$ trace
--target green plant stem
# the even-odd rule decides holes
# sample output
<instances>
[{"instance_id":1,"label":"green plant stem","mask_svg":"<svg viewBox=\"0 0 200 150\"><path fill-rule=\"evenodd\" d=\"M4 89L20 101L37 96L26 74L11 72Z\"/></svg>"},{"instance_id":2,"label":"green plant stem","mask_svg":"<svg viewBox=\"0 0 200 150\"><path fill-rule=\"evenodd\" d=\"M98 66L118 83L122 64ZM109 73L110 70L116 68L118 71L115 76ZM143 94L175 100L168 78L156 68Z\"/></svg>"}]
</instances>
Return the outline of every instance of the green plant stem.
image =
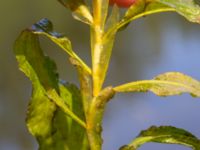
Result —
<instances>
[{"instance_id":1,"label":"green plant stem","mask_svg":"<svg viewBox=\"0 0 200 150\"><path fill-rule=\"evenodd\" d=\"M87 120L87 133L90 145L91 150L101 150L102 146L102 140L101 136L102 128L102 122L103 116L105 109L106 103L113 97L115 93L112 87L108 87L101 91L97 97L93 98L92 103L91 103L89 112Z\"/></svg>"},{"instance_id":2,"label":"green plant stem","mask_svg":"<svg viewBox=\"0 0 200 150\"><path fill-rule=\"evenodd\" d=\"M100 64L101 64L100 59L101 52L103 47L102 39L103 32L102 19L102 0L94 0L93 2L93 6L94 22L92 26L91 27L91 40L92 58L92 68L93 86L93 95L96 96L97 96L101 89L102 85L101 80L99 75L101 71Z\"/></svg>"},{"instance_id":3,"label":"green plant stem","mask_svg":"<svg viewBox=\"0 0 200 150\"><path fill-rule=\"evenodd\" d=\"M101 17L102 19L102 0L93 0L93 15L94 21L92 25L91 26L91 45L92 65L92 81L93 87L92 91L93 93L92 97L90 101L90 104L86 118L87 130L87 134L90 147L91 150L101 150L102 143L101 132L101 126L102 114L102 109L99 109L97 105L98 101L98 97L97 96L99 93L101 89L102 84L100 82L99 75L100 67L99 69L100 60L100 56L102 49L102 34L103 36L102 22Z\"/></svg>"}]
</instances>

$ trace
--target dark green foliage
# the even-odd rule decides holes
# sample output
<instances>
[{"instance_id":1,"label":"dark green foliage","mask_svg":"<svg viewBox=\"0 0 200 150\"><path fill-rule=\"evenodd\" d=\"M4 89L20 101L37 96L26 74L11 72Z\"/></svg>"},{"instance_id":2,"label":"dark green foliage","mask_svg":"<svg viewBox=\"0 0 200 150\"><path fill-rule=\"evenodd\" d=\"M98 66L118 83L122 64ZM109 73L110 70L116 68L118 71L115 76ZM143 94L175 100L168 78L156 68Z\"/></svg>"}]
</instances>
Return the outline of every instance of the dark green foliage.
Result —
<instances>
[{"instance_id":1,"label":"dark green foliage","mask_svg":"<svg viewBox=\"0 0 200 150\"><path fill-rule=\"evenodd\" d=\"M76 86L68 84L64 85L58 83L58 76L56 72L56 67L53 61L49 58L44 55L39 45L38 36L34 34L29 30L25 30L19 37L16 42L14 51L19 64L20 69L25 73L28 78L32 81L33 87L32 97L30 102L26 120L29 131L37 138L39 145L39 150L57 150L80 149L88 149L87 144L87 140L85 136L85 129L83 128L68 116L58 107L56 103L47 96L47 92L51 89L55 89L60 95L63 100L65 105L79 117L84 120L84 115L82 107L82 103L79 89Z\"/></svg>"},{"instance_id":2,"label":"dark green foliage","mask_svg":"<svg viewBox=\"0 0 200 150\"><path fill-rule=\"evenodd\" d=\"M153 126L148 129L141 132L135 140L130 144L126 146L124 146L119 150L134 150L141 146L142 145L148 142L153 142L171 144L178 144L182 145L187 146L195 150L200 150L200 140L189 132L182 129L170 126L161 126L159 127Z\"/></svg>"},{"instance_id":3,"label":"dark green foliage","mask_svg":"<svg viewBox=\"0 0 200 150\"><path fill-rule=\"evenodd\" d=\"M16 41L14 48L14 52L18 61L20 70L31 80L33 89L26 120L27 126L30 132L38 141L40 150L100 150L102 146L101 127L106 104L114 96L115 92L143 92L150 91L159 96L170 96L185 93L189 93L193 96L200 97L200 82L186 75L176 72L170 72L159 75L151 80L145 80L128 83L112 88L112 86L102 89L109 64L115 37L117 32L125 27L132 21L144 16L160 12L173 11L178 13L191 22L200 23L200 9L199 0L139 0L130 7L126 12L123 18L120 21L120 12L118 7L114 6L108 18L108 8L109 0L93 0L93 15L90 11L84 0L57 0L68 9L72 11L73 17L89 25L91 33L91 43L92 69L84 63L73 50L70 40L66 37L58 33L53 30L53 24L47 19L43 19L33 25L29 28L23 31ZM200 150L200 142L198 138L185 130L169 126L154 127L154 126L141 132L131 143L120 148L120 150L135 150L145 143L150 142L173 144L180 144L194 149L195 150ZM43 34L65 51L70 57L71 62L77 69L79 74L80 86L81 92L76 86L72 84L60 82L55 63L50 58L45 55L40 47L38 36Z\"/></svg>"}]
</instances>

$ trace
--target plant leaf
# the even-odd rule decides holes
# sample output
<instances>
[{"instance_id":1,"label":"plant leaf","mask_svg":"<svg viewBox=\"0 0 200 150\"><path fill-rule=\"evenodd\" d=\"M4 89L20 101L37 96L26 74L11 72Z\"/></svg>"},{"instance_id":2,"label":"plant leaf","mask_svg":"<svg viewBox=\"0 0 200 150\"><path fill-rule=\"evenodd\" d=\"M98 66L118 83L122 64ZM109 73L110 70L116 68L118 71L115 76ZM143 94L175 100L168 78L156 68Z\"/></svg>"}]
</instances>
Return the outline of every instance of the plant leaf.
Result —
<instances>
[{"instance_id":1,"label":"plant leaf","mask_svg":"<svg viewBox=\"0 0 200 150\"><path fill-rule=\"evenodd\" d=\"M20 69L30 78L33 83L33 87L35 88L34 84L38 82L40 83L46 95L48 95L54 103L70 116L74 119L84 127L84 122L83 122L75 115L70 110L64 103L62 99L60 97L58 93L59 93L58 82L58 75L55 70L56 70L56 66L54 62L44 55L40 47L38 36L33 33L30 30L26 29L28 30L24 30L16 41L15 45L14 50L17 60L18 60Z\"/></svg>"},{"instance_id":2,"label":"plant leaf","mask_svg":"<svg viewBox=\"0 0 200 150\"><path fill-rule=\"evenodd\" d=\"M56 66L54 62L48 57L44 56L39 44L38 36L30 32L30 30L24 30L16 41L15 43L14 50L17 59L19 63L19 66L20 70L24 72L30 79L33 83L34 86L38 86L38 84L41 84L44 88L45 89L53 88L58 89L58 84L57 86L58 80L58 75L56 71Z\"/></svg>"},{"instance_id":3,"label":"plant leaf","mask_svg":"<svg viewBox=\"0 0 200 150\"><path fill-rule=\"evenodd\" d=\"M145 2L145 8L141 11L139 8L142 8L142 2L141 4L139 3L135 5L135 4L127 10L127 11L124 17L116 27L117 28L119 29L122 28L128 24L132 21L141 17L156 13L171 11L177 12L179 14L183 16L188 20L192 22L199 23L200 23L200 3L196 0L149 0ZM133 6L138 7L138 9L134 8L135 7ZM137 11L136 12L136 13L133 12Z\"/></svg>"},{"instance_id":4,"label":"plant leaf","mask_svg":"<svg viewBox=\"0 0 200 150\"><path fill-rule=\"evenodd\" d=\"M200 23L200 7L199 2L198 4L196 0L155 0L158 2L167 6L175 9L177 13L178 13L183 16L187 19L192 22Z\"/></svg>"},{"instance_id":5,"label":"plant leaf","mask_svg":"<svg viewBox=\"0 0 200 150\"><path fill-rule=\"evenodd\" d=\"M80 150L87 150L89 149L85 129L83 128L73 120L69 117L62 111L58 109L55 114L55 116L53 120L53 129L54 133L51 135L53 140L53 144L47 147L46 146L46 150L48 148L54 150L54 149L59 150L71 150L75 149ZM61 97L64 101L67 106L69 106L70 110L74 112L80 119L85 120L83 109L80 92L78 88L72 84L60 84L60 95Z\"/></svg>"},{"instance_id":6,"label":"plant leaf","mask_svg":"<svg viewBox=\"0 0 200 150\"><path fill-rule=\"evenodd\" d=\"M61 4L72 11L74 13L72 13L74 18L80 21L90 25L93 23L93 18L90 12L90 11L86 5L84 1L85 0L58 0Z\"/></svg>"},{"instance_id":7,"label":"plant leaf","mask_svg":"<svg viewBox=\"0 0 200 150\"><path fill-rule=\"evenodd\" d=\"M73 58L80 62L81 66L90 74L91 74L91 69L80 59L72 49L71 43L69 39L57 32L53 31L53 26L52 22L45 18L43 19L42 19L38 22L31 26L30 30L35 34L41 35L45 35L47 37L60 47L66 52Z\"/></svg>"},{"instance_id":8,"label":"plant leaf","mask_svg":"<svg viewBox=\"0 0 200 150\"><path fill-rule=\"evenodd\" d=\"M29 105L26 122L27 122L27 126L31 134L35 136L40 146L40 150L68 150L69 145L75 143L65 143L62 138L59 139L57 134L54 135L55 131L58 130L57 123L55 125L54 119L58 119L64 116L66 117L66 113L56 106L64 107L67 109L71 109L67 105L73 102L73 108L78 106L81 102L79 104L75 104L79 100L75 100L75 98L80 99L80 94L77 93L75 88L70 85L68 88L69 93L74 96L68 97L66 95L65 99L69 101L68 103L64 101L60 100L59 103L61 106L57 104L55 100L51 100L46 94L53 89L56 93L60 93L63 97L63 86L62 88L58 86L58 75L56 72L56 66L52 60L44 55L40 47L39 42L38 35L33 34L30 30L24 30L16 41L14 48L14 52L18 61L20 70L25 73L28 78L32 81L33 88L32 97ZM77 124L73 123L73 126L81 126ZM57 146L57 142L64 143ZM73 120L68 115L68 120ZM80 129L77 128L69 130L75 130L75 131ZM74 134L77 138L81 135ZM80 113L76 112L81 118ZM77 111L81 111L80 107ZM74 120L70 122L76 122ZM56 113L61 112L58 114ZM59 120L58 125L59 127Z\"/></svg>"},{"instance_id":9,"label":"plant leaf","mask_svg":"<svg viewBox=\"0 0 200 150\"><path fill-rule=\"evenodd\" d=\"M152 80L143 80L129 83L121 85L114 88L115 91L118 92L143 92L150 91L154 93L159 96L164 96L177 95L183 93L189 93L193 96L200 97L200 82L188 76L178 72L170 72L159 75Z\"/></svg>"},{"instance_id":10,"label":"plant leaf","mask_svg":"<svg viewBox=\"0 0 200 150\"><path fill-rule=\"evenodd\" d=\"M85 122L82 121L79 117L74 114L64 102L64 101L58 94L54 89L53 89L46 91L47 96L54 102L55 102L55 103L61 110L67 114L78 123L83 127L86 128L86 126Z\"/></svg>"},{"instance_id":11,"label":"plant leaf","mask_svg":"<svg viewBox=\"0 0 200 150\"><path fill-rule=\"evenodd\" d=\"M112 9L112 11L106 23L105 30L109 32L108 30L115 26L115 24L116 26L119 21L120 16L119 11L119 9L117 5L114 5Z\"/></svg>"},{"instance_id":12,"label":"plant leaf","mask_svg":"<svg viewBox=\"0 0 200 150\"><path fill-rule=\"evenodd\" d=\"M199 150L200 148L200 140L196 137L187 131L183 130L184 129L177 128L170 126L161 126L159 127L153 126L148 129L141 132L129 145L121 147L121 149L119 150L135 150L141 146L142 145L148 142L153 142L171 144L178 144L182 145L187 146L194 149L195 150Z\"/></svg>"},{"instance_id":13,"label":"plant leaf","mask_svg":"<svg viewBox=\"0 0 200 150\"><path fill-rule=\"evenodd\" d=\"M109 0L102 0L101 3L102 7L101 10L102 8L101 13L101 24L102 22L101 26L103 27L107 19L108 12Z\"/></svg>"},{"instance_id":14,"label":"plant leaf","mask_svg":"<svg viewBox=\"0 0 200 150\"><path fill-rule=\"evenodd\" d=\"M93 94L92 96L93 93L92 88L92 79L90 75L82 69L82 68L79 63L75 59L71 58L70 59L71 64L73 64L76 68L78 73L80 84L80 89L82 98L82 102L84 107L85 116L86 116L88 112L90 107L89 107L93 97L92 98Z\"/></svg>"},{"instance_id":15,"label":"plant leaf","mask_svg":"<svg viewBox=\"0 0 200 150\"><path fill-rule=\"evenodd\" d=\"M45 89L54 88L58 89L58 77L54 71L55 65L49 58L44 55L39 45L38 36L33 34L28 30L24 30L16 41L14 49L15 54L18 61L20 70L25 73L27 77L29 77L32 82L33 86L32 98L31 99L28 110L26 122L27 122L27 126L31 134L36 137L39 143L44 139L48 142L48 137L50 136L52 128L52 124L51 122L55 112L57 108L55 104L51 101L48 98L45 94Z\"/></svg>"},{"instance_id":16,"label":"plant leaf","mask_svg":"<svg viewBox=\"0 0 200 150\"><path fill-rule=\"evenodd\" d=\"M123 19L126 20L128 20L132 18L132 17L137 15L141 13L145 10L145 0L138 0L127 10Z\"/></svg>"}]
</instances>

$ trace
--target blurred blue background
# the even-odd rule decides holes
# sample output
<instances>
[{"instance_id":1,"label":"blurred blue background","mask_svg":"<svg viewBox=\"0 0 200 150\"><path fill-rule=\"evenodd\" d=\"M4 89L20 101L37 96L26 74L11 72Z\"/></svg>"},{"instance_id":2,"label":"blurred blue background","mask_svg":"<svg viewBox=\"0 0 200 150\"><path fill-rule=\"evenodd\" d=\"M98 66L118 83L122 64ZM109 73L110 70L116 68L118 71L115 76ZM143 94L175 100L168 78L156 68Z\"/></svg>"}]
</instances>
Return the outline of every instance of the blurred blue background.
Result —
<instances>
[{"instance_id":1,"label":"blurred blue background","mask_svg":"<svg viewBox=\"0 0 200 150\"><path fill-rule=\"evenodd\" d=\"M89 36L89 31L88 27L72 19L70 12L63 7L55 0L36 0L32 1L22 0L8 0L0 2L0 17L1 21L0 26L0 85L0 150L33 150L37 149L37 145L35 141L27 131L25 123L26 110L31 92L31 85L28 79L18 70L16 61L12 51L14 41L19 34L21 30L29 26L44 17L49 18L54 24L56 30L66 35L72 42L74 50L90 65ZM200 25L187 22L184 18L174 13L163 13L145 17L129 25L125 31L118 33L108 74L105 85L118 85L122 83L143 79L150 79L159 74L170 71L177 71L182 72L200 80ZM180 96L167 97L163 98L157 97L151 93L130 93L128 94L119 94L109 103L105 114L103 135L104 139L103 150L116 150L121 146L128 143L142 130L147 128L152 125L173 125L188 130L200 138L200 121L199 116L200 104L200 100L191 97L187 94ZM41 41L42 46L46 53L56 61L61 78L78 84L75 69L69 64L67 55L56 46L42 36ZM141 147L140 150L173 150L186 150L190 149L181 146L154 144L150 143Z\"/></svg>"}]
</instances>

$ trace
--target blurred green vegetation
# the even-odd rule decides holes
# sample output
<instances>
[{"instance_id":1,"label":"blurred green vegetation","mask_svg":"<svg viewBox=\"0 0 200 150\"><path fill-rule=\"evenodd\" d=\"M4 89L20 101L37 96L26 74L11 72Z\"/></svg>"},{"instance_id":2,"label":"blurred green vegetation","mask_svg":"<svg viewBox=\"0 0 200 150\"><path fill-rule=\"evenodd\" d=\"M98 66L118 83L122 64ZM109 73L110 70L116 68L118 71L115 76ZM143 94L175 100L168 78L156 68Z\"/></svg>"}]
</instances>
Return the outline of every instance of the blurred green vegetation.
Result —
<instances>
[{"instance_id":1,"label":"blurred green vegetation","mask_svg":"<svg viewBox=\"0 0 200 150\"><path fill-rule=\"evenodd\" d=\"M54 24L55 30L65 34L72 42L74 50L90 65L89 36L89 28L85 25L72 19L70 12L67 10L55 0L36 0L32 1L22 0L5 0L0 2L0 17L1 21L0 26L0 107L0 150L29 150L36 149L37 145L26 129L25 120L26 111L28 103L28 99L31 93L31 84L25 76L18 69L16 61L13 52L13 44L16 38L22 30L41 19L42 18L49 18ZM198 62L192 63L194 70L190 70L192 65L185 66L185 69L180 63L180 70L176 68L178 66L170 66L166 65L162 68L158 64L163 62L161 55L164 52L160 51L165 45L165 35L169 35L169 30L172 29L172 34L178 37L182 39L181 43L183 48L187 47L186 43L191 36L199 37L200 31L199 25L191 24L177 15L167 14L150 16L139 20L135 23L130 25L124 32L119 32L115 43L114 54L111 61L111 69L108 73L108 77L105 85L112 84L116 85L137 79L150 78L162 72L168 71L185 71L184 73L191 75L198 69ZM41 44L46 53L56 60L56 61L61 78L70 81L77 83L76 71L69 63L68 58L64 51L60 50L59 48L43 37L41 37ZM190 54L197 51L182 49L185 54ZM166 44L172 47L177 43L173 40L171 44ZM195 56L188 55L191 62L198 59L191 59ZM177 36L175 34L178 29L181 35ZM199 72L193 77L200 77ZM153 69L159 67L161 68L156 70ZM180 56L176 56L178 61ZM181 60L184 62L190 60ZM164 55L168 56L165 52Z\"/></svg>"}]
</instances>

